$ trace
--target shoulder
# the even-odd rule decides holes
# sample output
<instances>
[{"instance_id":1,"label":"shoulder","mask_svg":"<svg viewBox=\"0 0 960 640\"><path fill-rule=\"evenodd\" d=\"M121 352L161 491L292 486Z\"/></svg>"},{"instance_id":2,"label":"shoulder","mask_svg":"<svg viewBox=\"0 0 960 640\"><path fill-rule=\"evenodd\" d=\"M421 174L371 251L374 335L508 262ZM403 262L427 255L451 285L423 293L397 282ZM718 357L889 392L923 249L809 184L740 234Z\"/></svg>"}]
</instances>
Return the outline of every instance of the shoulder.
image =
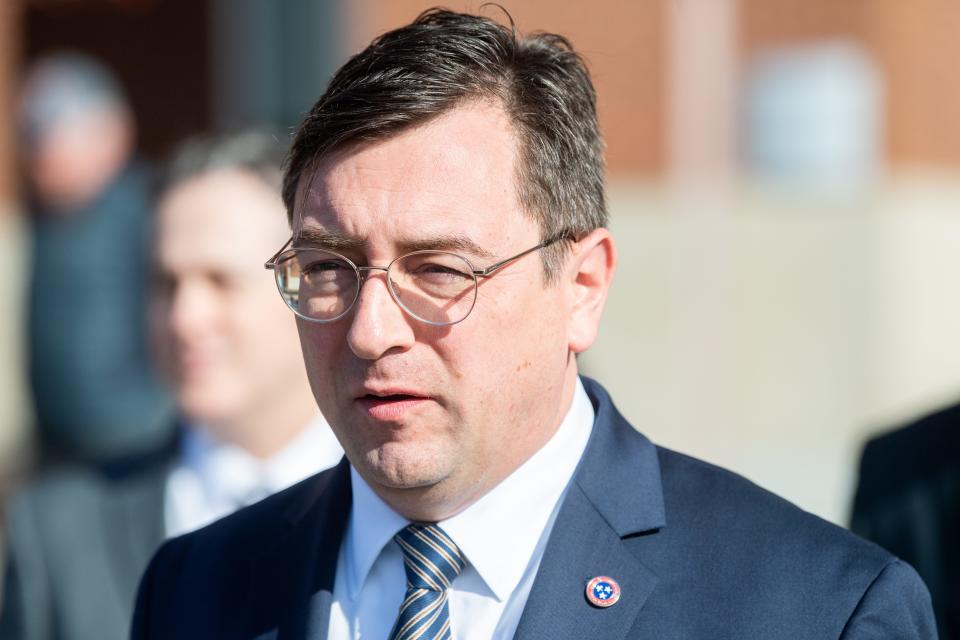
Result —
<instances>
[{"instance_id":1,"label":"shoulder","mask_svg":"<svg viewBox=\"0 0 960 640\"><path fill-rule=\"evenodd\" d=\"M11 509L15 511L27 507L43 509L47 508L68 507L79 501L84 504L99 499L109 488L105 478L96 470L79 467L64 467L44 472L32 480L15 493L11 501Z\"/></svg>"},{"instance_id":2,"label":"shoulder","mask_svg":"<svg viewBox=\"0 0 960 640\"><path fill-rule=\"evenodd\" d=\"M660 462L668 527L696 531L698 536L744 545L743 550L767 563L774 562L786 565L803 565L806 573L828 571L830 567L861 567L866 574L875 575L893 559L889 553L842 528L807 512L735 473L708 463L658 446L658 458Z\"/></svg>"},{"instance_id":3,"label":"shoulder","mask_svg":"<svg viewBox=\"0 0 960 640\"><path fill-rule=\"evenodd\" d=\"M62 464L47 467L14 492L5 507L6 524L12 538L25 530L32 536L36 531L41 538L47 534L57 539L69 540L84 532L101 534L105 522L127 517L141 516L155 506L157 511L161 510L166 479L175 461L178 448L179 429L171 428L171 438L146 451L106 461L96 465ZM127 523L113 522L117 526L123 527Z\"/></svg>"},{"instance_id":4,"label":"shoulder","mask_svg":"<svg viewBox=\"0 0 960 640\"><path fill-rule=\"evenodd\" d=\"M274 545L289 530L290 526L306 513L330 484L338 467L333 467L300 482L259 502L235 512L203 528L169 540L159 549L150 567L171 577L188 570L192 573L202 574L207 568L225 567L238 560L245 561L251 554Z\"/></svg>"},{"instance_id":5,"label":"shoulder","mask_svg":"<svg viewBox=\"0 0 960 640\"><path fill-rule=\"evenodd\" d=\"M586 385L597 414L593 439L579 473L585 476L580 485L607 522L620 533L622 542L656 578L658 585L647 609L670 628L685 628L695 637L713 637L721 629L738 628L738 637L791 638L865 638L882 630L905 629L904 633L884 634L894 638L929 638L932 618L928 593L914 570L881 548L803 510L733 472L653 444L622 418L596 383ZM611 493L608 481L597 488L594 478L614 479L617 490ZM623 513L646 510L647 517L625 518Z\"/></svg>"},{"instance_id":6,"label":"shoulder","mask_svg":"<svg viewBox=\"0 0 960 640\"><path fill-rule=\"evenodd\" d=\"M67 467L46 471L13 494L5 508L6 544L12 562L20 561L31 554L42 553L55 563L82 550L89 558L100 552L110 552L104 536L106 531L125 530L128 537L142 534L152 538L152 520L160 522L163 504L163 493L167 471L167 465L157 465L118 477L93 468Z\"/></svg>"},{"instance_id":7,"label":"shoulder","mask_svg":"<svg viewBox=\"0 0 960 640\"><path fill-rule=\"evenodd\" d=\"M888 637L930 637L932 622L929 593L914 569L880 547L803 510L733 472L663 448L658 448L663 484L667 525L662 532L665 561L661 568L668 580L690 577L690 566L700 581L718 588L736 586L736 592L724 596L728 604L746 600L787 627L805 625L829 637L861 637L879 619L888 631L903 627L904 634L894 633Z\"/></svg>"},{"instance_id":8,"label":"shoulder","mask_svg":"<svg viewBox=\"0 0 960 640\"><path fill-rule=\"evenodd\" d=\"M119 476L115 476L101 469L76 466L70 466L45 471L16 492L11 499L8 508L8 518L12 520L28 516L50 524L75 522L75 518L87 519L96 516L98 505L145 485L161 483L166 473L166 467L156 466Z\"/></svg>"},{"instance_id":9,"label":"shoulder","mask_svg":"<svg viewBox=\"0 0 960 640\"><path fill-rule=\"evenodd\" d=\"M164 474L161 468L144 469L117 477L92 468L68 467L44 472L14 495L6 506L5 521L4 605L0 610L0 637L45 637L61 626L81 633L95 624L104 637L118 637L124 633L129 617L133 588L151 553L162 540L162 519ZM97 620L91 618L89 611L96 611ZM99 585L99 589L89 590L90 584Z\"/></svg>"},{"instance_id":10,"label":"shoulder","mask_svg":"<svg viewBox=\"0 0 960 640\"><path fill-rule=\"evenodd\" d=\"M187 628L203 637L230 629L241 629L250 611L251 599L264 608L267 601L275 604L279 593L287 593L298 581L297 575L311 572L310 551L347 515L334 513L334 509L342 509L342 502L349 503L349 484L345 492L342 482L349 479L346 462L340 464L194 532L169 540L156 552L140 582L133 625L133 638L181 637Z\"/></svg>"},{"instance_id":11,"label":"shoulder","mask_svg":"<svg viewBox=\"0 0 960 640\"><path fill-rule=\"evenodd\" d=\"M610 399L598 384L586 379L585 385L594 398L598 424L606 433L596 432L594 459L590 467L595 473L598 469L622 468L624 473L617 471L619 486L652 493L654 483L659 480L664 525L653 538L665 551L675 549L683 553L704 553L702 561L709 565L721 558L731 566L752 566L758 571L804 565L797 575L815 575L820 568L847 567L849 558L856 557L858 566L869 566L874 575L892 558L887 552L841 528L805 511L733 472L681 453L651 443L617 412ZM645 481L638 484L634 478L643 476Z\"/></svg>"}]
</instances>

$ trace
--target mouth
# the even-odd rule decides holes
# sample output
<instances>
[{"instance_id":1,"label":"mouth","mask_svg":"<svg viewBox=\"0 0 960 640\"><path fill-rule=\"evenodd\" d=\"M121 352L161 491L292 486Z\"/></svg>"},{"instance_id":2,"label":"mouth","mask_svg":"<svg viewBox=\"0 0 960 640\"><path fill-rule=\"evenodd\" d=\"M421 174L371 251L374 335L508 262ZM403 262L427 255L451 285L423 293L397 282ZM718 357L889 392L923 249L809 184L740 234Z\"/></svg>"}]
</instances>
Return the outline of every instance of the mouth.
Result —
<instances>
[{"instance_id":1,"label":"mouth","mask_svg":"<svg viewBox=\"0 0 960 640\"><path fill-rule=\"evenodd\" d=\"M179 352L174 357L174 365L178 372L183 375L197 375L205 373L212 365L212 358L204 354L195 352Z\"/></svg>"},{"instance_id":2,"label":"mouth","mask_svg":"<svg viewBox=\"0 0 960 640\"><path fill-rule=\"evenodd\" d=\"M370 417L380 421L399 421L412 410L430 401L430 397L413 392L401 390L384 390L380 391L369 391L356 397L356 401Z\"/></svg>"}]
</instances>

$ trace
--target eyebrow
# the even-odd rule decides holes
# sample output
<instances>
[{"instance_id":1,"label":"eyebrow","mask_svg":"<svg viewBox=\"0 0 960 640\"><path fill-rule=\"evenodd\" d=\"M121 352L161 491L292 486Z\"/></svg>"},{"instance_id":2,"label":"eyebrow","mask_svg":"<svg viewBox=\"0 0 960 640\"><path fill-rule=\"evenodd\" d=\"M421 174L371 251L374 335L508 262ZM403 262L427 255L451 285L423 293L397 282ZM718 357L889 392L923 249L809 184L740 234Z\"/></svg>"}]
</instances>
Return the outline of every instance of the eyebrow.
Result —
<instances>
[{"instance_id":1,"label":"eyebrow","mask_svg":"<svg viewBox=\"0 0 960 640\"><path fill-rule=\"evenodd\" d=\"M479 257L492 258L494 254L480 246L468 237L459 234L441 235L430 238L402 240L398 243L404 253L423 250L439 250L463 252Z\"/></svg>"},{"instance_id":2,"label":"eyebrow","mask_svg":"<svg viewBox=\"0 0 960 640\"><path fill-rule=\"evenodd\" d=\"M477 257L492 258L496 256L466 236L459 234L444 234L427 238L402 239L397 242L398 248L402 254L424 250L435 250L459 252L464 252ZM310 227L301 229L299 234L294 239L292 244L296 246L306 245L338 252L361 250L367 243L366 238L349 236L337 231Z\"/></svg>"},{"instance_id":3,"label":"eyebrow","mask_svg":"<svg viewBox=\"0 0 960 640\"><path fill-rule=\"evenodd\" d=\"M291 245L296 246L308 245L333 251L346 251L357 250L363 247L366 242L366 238L356 238L331 230L308 227L301 229L293 239Z\"/></svg>"}]
</instances>

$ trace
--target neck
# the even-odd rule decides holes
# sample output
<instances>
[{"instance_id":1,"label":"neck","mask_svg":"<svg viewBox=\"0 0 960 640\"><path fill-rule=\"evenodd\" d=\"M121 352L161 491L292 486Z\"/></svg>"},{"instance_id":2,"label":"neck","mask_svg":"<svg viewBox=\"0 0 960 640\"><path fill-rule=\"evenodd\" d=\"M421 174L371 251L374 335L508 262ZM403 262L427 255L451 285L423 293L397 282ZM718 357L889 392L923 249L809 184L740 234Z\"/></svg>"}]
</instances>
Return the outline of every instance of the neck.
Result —
<instances>
[{"instance_id":1,"label":"neck","mask_svg":"<svg viewBox=\"0 0 960 640\"><path fill-rule=\"evenodd\" d=\"M373 490L396 512L414 522L439 522L454 516L468 508L508 477L542 448L556 433L571 407L578 376L575 357L571 353L569 365L555 393L545 393L546 397L553 398L552 408L542 415L540 429L518 429L517 433L526 433L528 437L518 442L511 442L510 446L516 449L518 455L499 457L500 465L477 471L476 481L465 485L452 478L428 486L398 489L383 486L365 478ZM471 461L463 461L463 468L471 467Z\"/></svg>"},{"instance_id":2,"label":"neck","mask_svg":"<svg viewBox=\"0 0 960 640\"><path fill-rule=\"evenodd\" d=\"M303 390L295 389L285 398L272 397L270 401L254 404L241 414L231 419L210 424L215 436L222 441L238 446L259 459L268 459L283 449L316 417L318 410L314 399L307 385L303 385Z\"/></svg>"}]
</instances>

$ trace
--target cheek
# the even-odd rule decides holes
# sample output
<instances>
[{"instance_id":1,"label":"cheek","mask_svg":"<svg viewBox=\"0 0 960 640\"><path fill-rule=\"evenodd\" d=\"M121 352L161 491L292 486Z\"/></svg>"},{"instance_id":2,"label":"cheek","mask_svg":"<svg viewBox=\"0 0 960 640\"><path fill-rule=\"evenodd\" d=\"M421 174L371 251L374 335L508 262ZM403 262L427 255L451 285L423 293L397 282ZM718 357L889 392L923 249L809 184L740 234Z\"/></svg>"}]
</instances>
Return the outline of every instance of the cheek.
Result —
<instances>
[{"instance_id":1,"label":"cheek","mask_svg":"<svg viewBox=\"0 0 960 640\"><path fill-rule=\"evenodd\" d=\"M499 314L489 328L487 335L477 347L475 362L490 367L483 375L491 399L502 398L509 403L512 409L519 409L518 405L525 405L538 395L537 388L563 375L567 360L564 318L555 298L547 295L528 297L519 301L511 308L511 312Z\"/></svg>"},{"instance_id":2,"label":"cheek","mask_svg":"<svg viewBox=\"0 0 960 640\"><path fill-rule=\"evenodd\" d=\"M225 296L222 311L222 321L217 330L225 344L224 348L229 359L251 370L246 373L255 376L275 369L286 360L282 354L299 351L292 314L277 305L277 301L258 290L234 291Z\"/></svg>"},{"instance_id":3,"label":"cheek","mask_svg":"<svg viewBox=\"0 0 960 640\"><path fill-rule=\"evenodd\" d=\"M329 385L337 365L337 345L346 345L345 329L336 325L345 324L337 322L327 325L317 325L298 318L296 322L303 359L311 384L316 389L317 384Z\"/></svg>"}]
</instances>

